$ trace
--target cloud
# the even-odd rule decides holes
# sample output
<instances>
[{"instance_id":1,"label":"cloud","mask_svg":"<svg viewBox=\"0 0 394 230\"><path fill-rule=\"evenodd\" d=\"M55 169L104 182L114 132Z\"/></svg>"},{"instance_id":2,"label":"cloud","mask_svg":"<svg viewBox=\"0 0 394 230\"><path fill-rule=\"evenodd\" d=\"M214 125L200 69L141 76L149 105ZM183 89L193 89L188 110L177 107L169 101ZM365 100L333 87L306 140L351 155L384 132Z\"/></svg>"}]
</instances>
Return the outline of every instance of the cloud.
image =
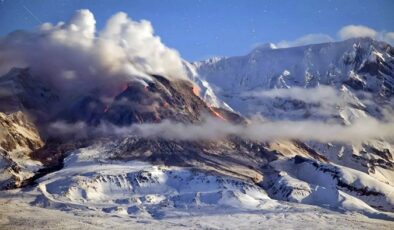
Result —
<instances>
[{"instance_id":1,"label":"cloud","mask_svg":"<svg viewBox=\"0 0 394 230\"><path fill-rule=\"evenodd\" d=\"M174 140L181 141L219 140L231 136L238 136L244 139L259 141L286 140L291 140L333 142L360 143L365 140L378 139L394 140L394 123L392 120L388 122L380 122L371 118L365 118L357 120L353 124L348 126L334 123L328 123L316 121L286 121L266 122L256 119L252 120L248 125L233 124L209 117L202 124L191 124L177 123L172 121L166 120L159 123L150 123L136 124L126 127L120 127L109 124L102 124L97 127L88 127L82 123L78 123L70 126L70 124L58 122L50 126L51 132L58 135L62 134L66 134L70 136L74 132L85 138L91 135L98 135L133 136L145 138Z\"/></svg>"},{"instance_id":2,"label":"cloud","mask_svg":"<svg viewBox=\"0 0 394 230\"><path fill-rule=\"evenodd\" d=\"M195 124L190 124L180 123L169 120L165 120L159 123L146 123L120 127L103 121L100 125L93 127L80 122L74 124L70 124L62 122L55 122L50 125L48 131L50 135L60 135L74 138L75 136L85 138L92 136L115 136L120 137L133 136L145 138L187 141L214 140L218 140L226 138L230 136L237 136L246 139L257 141L290 140L331 142L360 143L367 140L376 139L394 140L394 127L393 110L382 108L382 112L381 122L372 117L354 117L350 123L343 124L341 120L331 119L327 119L327 121L317 120L290 120L268 121L256 116L252 117L247 124L234 124L208 116L203 118L203 122ZM365 100L360 100L354 101L352 96L345 91L339 91L329 86L320 86L313 88L303 88L275 89L267 91L258 91L250 92L240 95L244 97L257 97L274 98L284 98L297 100L316 105L313 111L317 113L334 115L338 113L338 106L345 108L360 103L369 102L369 97L365 94Z\"/></svg>"},{"instance_id":3,"label":"cloud","mask_svg":"<svg viewBox=\"0 0 394 230\"><path fill-rule=\"evenodd\" d=\"M61 22L57 24L45 23L35 30L31 31L16 31L0 39L0 76L9 71L11 67L29 67L34 76L48 83L62 94L69 93L73 94L84 93L97 88L113 88L126 81L141 78L149 78L149 74L158 74L163 75L170 79L186 79L180 56L176 50L166 47L161 41L160 37L156 36L150 22L145 20L135 21L129 18L126 14L121 12L114 15L108 20L106 26L100 31L96 31L96 22L93 14L88 10L78 10L75 14L67 23Z\"/></svg>"},{"instance_id":4,"label":"cloud","mask_svg":"<svg viewBox=\"0 0 394 230\"><path fill-rule=\"evenodd\" d=\"M331 87L322 85L314 88L307 88L295 87L286 89L280 88L282 89L276 89L260 91L254 91L245 93L241 96L265 97L272 98L278 97L281 98L289 98L306 102L307 103L324 103L337 104L343 101L340 96L338 91Z\"/></svg>"},{"instance_id":5,"label":"cloud","mask_svg":"<svg viewBox=\"0 0 394 230\"><path fill-rule=\"evenodd\" d=\"M89 133L90 130L94 130L96 128L90 128L87 124L83 122L69 123L61 121L57 121L48 125L47 130L47 134L51 137L73 138L77 139L81 139L86 138L91 135L93 134Z\"/></svg>"},{"instance_id":6,"label":"cloud","mask_svg":"<svg viewBox=\"0 0 394 230\"><path fill-rule=\"evenodd\" d=\"M386 42L390 44L394 45L394 32L381 31L377 31L369 27L361 25L349 25L342 27L338 32L338 38L342 40L350 39L351 38L366 37Z\"/></svg>"},{"instance_id":7,"label":"cloud","mask_svg":"<svg viewBox=\"0 0 394 230\"><path fill-rule=\"evenodd\" d=\"M394 46L394 32L381 31L377 31L369 27L362 25L348 25L341 28L337 33L337 37L334 38L327 34L321 33L312 34L308 34L291 41L284 40L279 42L275 44L275 47L280 48L284 48L301 46L305 45L322 43L331 42L338 40L344 40L352 38L363 37L367 37L386 42Z\"/></svg>"},{"instance_id":8,"label":"cloud","mask_svg":"<svg viewBox=\"0 0 394 230\"><path fill-rule=\"evenodd\" d=\"M322 34L321 33L317 34L308 34L297 39L292 41L288 41L284 40L274 45L278 48L286 48L290 47L301 46L310 44L314 44L330 42L334 41L334 39L330 36L326 34Z\"/></svg>"},{"instance_id":9,"label":"cloud","mask_svg":"<svg viewBox=\"0 0 394 230\"><path fill-rule=\"evenodd\" d=\"M302 108L302 114L297 109L290 111L286 109L282 110L274 110L277 115L283 115L286 117L291 117L291 115L295 115L296 117L301 116L300 118L305 119L304 116L306 111L314 115L324 115L322 116L331 115L329 117L338 115L338 108L350 108L350 105L360 105L361 101L355 101L353 97L346 92L339 91L330 86L320 85L313 88L306 88L298 87L274 89L269 90L255 91L244 93L240 96L245 97L249 97L258 98L258 104L253 106L258 109L255 111L262 111L271 108L275 108L275 104L279 102L275 99L283 99L291 105L292 104L297 108ZM306 104L297 103L302 102Z\"/></svg>"},{"instance_id":10,"label":"cloud","mask_svg":"<svg viewBox=\"0 0 394 230\"><path fill-rule=\"evenodd\" d=\"M394 32L387 32L385 33L384 33L380 36L382 36L382 40L385 41L390 44L394 45Z\"/></svg>"},{"instance_id":11,"label":"cloud","mask_svg":"<svg viewBox=\"0 0 394 230\"><path fill-rule=\"evenodd\" d=\"M361 37L365 37L376 38L376 37L378 33L373 29L365 26L359 25L349 25L341 28L338 33L339 38L344 40L352 38Z\"/></svg>"},{"instance_id":12,"label":"cloud","mask_svg":"<svg viewBox=\"0 0 394 230\"><path fill-rule=\"evenodd\" d=\"M256 113L268 117L273 120L281 120L285 119L296 120L303 120L307 119L314 120L334 121L349 124L361 118L372 116L379 119L385 119L393 116L394 112L391 105L394 103L380 104L377 106L376 98L371 93L363 91L352 91L345 87L338 89L331 86L321 85L313 88L296 87L265 90L259 90L243 93L240 95L242 99L248 99L253 103L249 105L251 111L249 115Z\"/></svg>"}]
</instances>

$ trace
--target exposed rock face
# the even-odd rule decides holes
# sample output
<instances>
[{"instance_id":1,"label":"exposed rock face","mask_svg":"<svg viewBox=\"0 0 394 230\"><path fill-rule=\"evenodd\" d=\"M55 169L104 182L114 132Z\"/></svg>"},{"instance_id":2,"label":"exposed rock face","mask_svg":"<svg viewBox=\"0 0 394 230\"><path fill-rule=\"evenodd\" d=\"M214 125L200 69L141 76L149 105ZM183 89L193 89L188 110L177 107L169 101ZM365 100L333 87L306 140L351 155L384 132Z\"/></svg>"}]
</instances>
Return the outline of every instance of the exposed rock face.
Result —
<instances>
[{"instance_id":1,"label":"exposed rock face","mask_svg":"<svg viewBox=\"0 0 394 230\"><path fill-rule=\"evenodd\" d=\"M0 188L10 188L19 186L23 180L32 176L34 171L38 170L40 166L40 162L31 160L30 155L31 152L38 149L44 145L34 124L30 122L26 115L21 112L13 113L9 115L0 112L0 151L1 173Z\"/></svg>"},{"instance_id":2,"label":"exposed rock face","mask_svg":"<svg viewBox=\"0 0 394 230\"><path fill-rule=\"evenodd\" d=\"M170 81L164 77L152 74L151 79L141 79L137 81L125 82L122 87L113 97L103 100L101 96L90 92L78 98L72 103L67 105L58 113L50 118L53 121L62 120L70 123L81 122L95 126L104 123L110 123L119 126L126 126L137 123L157 123L166 120L170 120L182 123L193 123L200 122L207 116L214 116L222 118L221 113L229 115L229 121L239 119L240 116L230 111L224 110L221 112L208 104L198 95L198 86L189 81L183 80L176 80Z\"/></svg>"},{"instance_id":3,"label":"exposed rock face","mask_svg":"<svg viewBox=\"0 0 394 230\"><path fill-rule=\"evenodd\" d=\"M191 82L179 80L180 81L170 81L161 76L152 75L153 81L143 84L136 82L127 84L123 92L116 96L113 102L109 106L104 116L106 120L118 125L129 125L133 123L159 122L165 119L169 119L175 121L185 123L193 123L201 120L204 115L213 115L213 112L201 98L195 95L194 86Z\"/></svg>"},{"instance_id":4,"label":"exposed rock face","mask_svg":"<svg viewBox=\"0 0 394 230\"><path fill-rule=\"evenodd\" d=\"M25 149L29 151L32 151L41 147L42 147L43 143L34 124L28 119L26 115L19 111L8 115L0 112L0 126L2 129L1 133L2 137L0 141L0 147L7 152L11 152L19 149L21 150Z\"/></svg>"}]
</instances>

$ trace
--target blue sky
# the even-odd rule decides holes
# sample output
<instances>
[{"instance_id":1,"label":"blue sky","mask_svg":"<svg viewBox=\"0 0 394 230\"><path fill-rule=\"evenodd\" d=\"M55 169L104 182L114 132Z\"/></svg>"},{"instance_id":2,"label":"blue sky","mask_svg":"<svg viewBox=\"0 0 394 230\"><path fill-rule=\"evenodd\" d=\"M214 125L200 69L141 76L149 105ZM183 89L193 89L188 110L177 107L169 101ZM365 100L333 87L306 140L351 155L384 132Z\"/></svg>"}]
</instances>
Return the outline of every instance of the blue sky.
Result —
<instances>
[{"instance_id":1,"label":"blue sky","mask_svg":"<svg viewBox=\"0 0 394 230\"><path fill-rule=\"evenodd\" d=\"M152 22L155 31L167 46L177 49L186 60L198 60L213 56L228 56L245 54L257 44L269 42L277 43L285 40L290 42L307 34L322 34L338 40L338 31L344 26L353 24L367 26L379 32L385 32L394 31L394 1L388 0L353 0L341 1L307 0L291 1L277 0L273 1L233 0L150 0L111 1L97 0L0 0L0 35L3 36L16 29L32 29L42 22L50 22L67 21L76 9L86 8L93 12L97 21L98 29L102 28L109 17L115 13L121 11L125 12L134 20L146 19Z\"/></svg>"}]
</instances>

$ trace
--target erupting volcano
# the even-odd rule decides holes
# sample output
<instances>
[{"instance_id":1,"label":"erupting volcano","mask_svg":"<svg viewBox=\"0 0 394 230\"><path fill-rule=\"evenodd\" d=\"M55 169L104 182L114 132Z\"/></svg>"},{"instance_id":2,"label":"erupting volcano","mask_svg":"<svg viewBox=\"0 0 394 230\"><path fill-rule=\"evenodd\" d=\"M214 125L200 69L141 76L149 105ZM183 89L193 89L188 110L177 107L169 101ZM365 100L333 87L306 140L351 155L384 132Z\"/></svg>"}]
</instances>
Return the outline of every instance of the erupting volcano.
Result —
<instances>
[{"instance_id":1,"label":"erupting volcano","mask_svg":"<svg viewBox=\"0 0 394 230\"><path fill-rule=\"evenodd\" d=\"M394 3L388 0L341 3L322 0L314 3L293 1L287 6L281 1L199 1L95 1L94 10L100 18L96 18L89 9L77 10L67 22L64 17L77 5L85 7L92 1L55 1L0 0L0 34L7 34L10 29L18 29L0 38L0 229L270 229L377 229L394 230L394 56L393 39ZM131 18L124 12L117 12L106 21L101 17L118 9L131 12ZM359 25L360 21L380 26L381 31ZM332 34L311 34L319 31L319 24ZM334 26L350 23L358 23L345 26L336 32ZM208 54L225 55L200 60ZM34 23L44 19L51 21L38 26ZM168 47L162 41L167 41L181 50ZM259 44L269 38L277 43ZM243 54L247 47L254 47L249 53ZM360 20L355 20L360 12L364 12Z\"/></svg>"}]
</instances>

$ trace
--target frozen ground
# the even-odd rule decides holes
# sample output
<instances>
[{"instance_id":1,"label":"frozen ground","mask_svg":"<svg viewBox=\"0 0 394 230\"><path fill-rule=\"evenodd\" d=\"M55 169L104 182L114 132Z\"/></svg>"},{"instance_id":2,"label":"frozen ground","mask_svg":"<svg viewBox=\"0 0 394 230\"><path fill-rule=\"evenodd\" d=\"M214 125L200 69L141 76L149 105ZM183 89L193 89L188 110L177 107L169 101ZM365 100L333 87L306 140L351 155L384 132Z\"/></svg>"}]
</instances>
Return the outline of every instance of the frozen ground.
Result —
<instances>
[{"instance_id":1,"label":"frozen ground","mask_svg":"<svg viewBox=\"0 0 394 230\"><path fill-rule=\"evenodd\" d=\"M0 198L0 229L7 229L122 229L394 229L394 222L389 221L369 218L357 213L351 213L343 214L312 206L300 204L280 203L280 208L270 209L266 209L255 211L227 211L224 209L217 213L213 212L198 211L185 215L180 214L172 217L159 219L146 216L127 216L120 214L107 213L90 210L62 210L43 208L29 204L34 201L37 195L35 192L29 191L22 192L18 191L10 191L8 192L2 192Z\"/></svg>"}]
</instances>

